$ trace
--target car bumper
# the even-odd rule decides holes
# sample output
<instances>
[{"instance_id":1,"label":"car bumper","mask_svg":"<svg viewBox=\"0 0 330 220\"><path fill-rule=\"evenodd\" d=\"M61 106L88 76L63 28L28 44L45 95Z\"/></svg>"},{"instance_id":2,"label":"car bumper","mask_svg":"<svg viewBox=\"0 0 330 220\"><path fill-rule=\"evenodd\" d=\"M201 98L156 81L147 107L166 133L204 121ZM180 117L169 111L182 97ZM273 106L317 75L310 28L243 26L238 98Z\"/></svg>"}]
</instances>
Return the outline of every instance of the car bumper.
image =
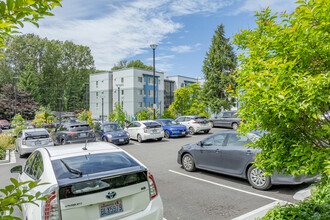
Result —
<instances>
[{"instance_id":1,"label":"car bumper","mask_svg":"<svg viewBox=\"0 0 330 220\"><path fill-rule=\"evenodd\" d=\"M133 220L131 219L138 220L163 220L163 204L160 195L157 196L157 197L150 201L150 202L146 209L142 211L122 219L125 220Z\"/></svg>"},{"instance_id":2,"label":"car bumper","mask_svg":"<svg viewBox=\"0 0 330 220\"><path fill-rule=\"evenodd\" d=\"M118 138L114 138L108 139L108 142L110 143L117 144L115 145L125 144L129 143L129 137L122 137Z\"/></svg>"},{"instance_id":3,"label":"car bumper","mask_svg":"<svg viewBox=\"0 0 330 220\"><path fill-rule=\"evenodd\" d=\"M38 148L45 147L54 146L54 143L52 142L47 145L43 145L31 146L23 145L19 146L19 150L18 148L20 154L22 155L26 154L31 153L36 149Z\"/></svg>"},{"instance_id":4,"label":"car bumper","mask_svg":"<svg viewBox=\"0 0 330 220\"><path fill-rule=\"evenodd\" d=\"M204 126L193 126L194 130L197 132L208 130L212 129L211 128L211 126L210 125L206 125Z\"/></svg>"},{"instance_id":5,"label":"car bumper","mask_svg":"<svg viewBox=\"0 0 330 220\"><path fill-rule=\"evenodd\" d=\"M149 134L151 133L143 133L141 136L143 140L155 139L159 138L163 138L164 137L164 133L163 131L159 133Z\"/></svg>"},{"instance_id":6,"label":"car bumper","mask_svg":"<svg viewBox=\"0 0 330 220\"><path fill-rule=\"evenodd\" d=\"M279 184L286 184L291 185L300 184L305 182L309 182L316 181L317 177L318 176L310 176L302 175L298 176L288 175L286 176L278 174L275 174L271 176L271 180L272 184L276 185Z\"/></svg>"},{"instance_id":7,"label":"car bumper","mask_svg":"<svg viewBox=\"0 0 330 220\"><path fill-rule=\"evenodd\" d=\"M189 132L187 131L170 131L170 137L176 137L185 136L189 134Z\"/></svg>"}]
</instances>

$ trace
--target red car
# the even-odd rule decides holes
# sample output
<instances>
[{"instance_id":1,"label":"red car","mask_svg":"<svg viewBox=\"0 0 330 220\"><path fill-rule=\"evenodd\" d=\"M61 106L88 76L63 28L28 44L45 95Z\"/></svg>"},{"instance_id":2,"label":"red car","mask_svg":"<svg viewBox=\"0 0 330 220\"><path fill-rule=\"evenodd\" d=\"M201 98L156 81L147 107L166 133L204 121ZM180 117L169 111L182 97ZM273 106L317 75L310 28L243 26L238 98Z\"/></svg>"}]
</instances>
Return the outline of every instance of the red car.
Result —
<instances>
[{"instance_id":1,"label":"red car","mask_svg":"<svg viewBox=\"0 0 330 220\"><path fill-rule=\"evenodd\" d=\"M3 129L10 129L10 123L6 120L0 120L0 128Z\"/></svg>"}]
</instances>

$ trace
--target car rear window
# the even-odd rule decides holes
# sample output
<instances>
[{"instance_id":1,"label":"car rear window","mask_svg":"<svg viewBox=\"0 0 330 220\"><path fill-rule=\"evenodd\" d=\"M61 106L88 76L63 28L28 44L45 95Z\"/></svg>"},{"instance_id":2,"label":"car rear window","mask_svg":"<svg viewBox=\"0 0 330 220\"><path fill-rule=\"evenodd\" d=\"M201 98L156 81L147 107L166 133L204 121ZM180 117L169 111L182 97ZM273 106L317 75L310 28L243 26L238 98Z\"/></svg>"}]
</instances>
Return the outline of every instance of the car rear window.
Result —
<instances>
[{"instance_id":1,"label":"car rear window","mask_svg":"<svg viewBox=\"0 0 330 220\"><path fill-rule=\"evenodd\" d=\"M158 123L156 122L144 122L143 124L148 128L158 128L162 126Z\"/></svg>"},{"instance_id":2,"label":"car rear window","mask_svg":"<svg viewBox=\"0 0 330 220\"><path fill-rule=\"evenodd\" d=\"M56 177L58 180L77 177L78 176L70 172L65 165L66 164L71 168L75 169L81 172L82 175L88 175L103 172L126 168L137 166L139 166L139 164L126 154L123 152L112 152L114 153L92 154L88 155L78 156L55 160L52 161L53 166Z\"/></svg>"},{"instance_id":3,"label":"car rear window","mask_svg":"<svg viewBox=\"0 0 330 220\"><path fill-rule=\"evenodd\" d=\"M43 138L49 138L49 135L47 131L28 131L30 132L25 132L26 140L40 139Z\"/></svg>"},{"instance_id":4,"label":"car rear window","mask_svg":"<svg viewBox=\"0 0 330 220\"><path fill-rule=\"evenodd\" d=\"M194 119L198 122L206 122L207 120L208 119L204 116L194 116Z\"/></svg>"},{"instance_id":5,"label":"car rear window","mask_svg":"<svg viewBox=\"0 0 330 220\"><path fill-rule=\"evenodd\" d=\"M88 124L85 124L81 125L71 125L70 127L70 131L82 131L91 130L90 126Z\"/></svg>"}]
</instances>

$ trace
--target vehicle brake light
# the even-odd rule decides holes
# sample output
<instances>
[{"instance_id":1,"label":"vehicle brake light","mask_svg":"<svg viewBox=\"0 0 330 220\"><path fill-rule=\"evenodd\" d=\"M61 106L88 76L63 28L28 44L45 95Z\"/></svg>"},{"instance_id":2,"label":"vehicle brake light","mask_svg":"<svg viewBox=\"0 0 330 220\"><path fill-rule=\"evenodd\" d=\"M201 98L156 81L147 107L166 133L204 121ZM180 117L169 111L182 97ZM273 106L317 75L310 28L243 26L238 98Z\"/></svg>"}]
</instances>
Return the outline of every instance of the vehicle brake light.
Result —
<instances>
[{"instance_id":1,"label":"vehicle brake light","mask_svg":"<svg viewBox=\"0 0 330 220\"><path fill-rule=\"evenodd\" d=\"M144 128L144 133L147 133L147 128Z\"/></svg>"},{"instance_id":2,"label":"vehicle brake light","mask_svg":"<svg viewBox=\"0 0 330 220\"><path fill-rule=\"evenodd\" d=\"M150 198L153 199L158 195L158 193L154 178L151 173L148 174L149 184Z\"/></svg>"},{"instance_id":3,"label":"vehicle brake light","mask_svg":"<svg viewBox=\"0 0 330 220\"><path fill-rule=\"evenodd\" d=\"M198 122L194 120L192 123L198 123Z\"/></svg>"},{"instance_id":4,"label":"vehicle brake light","mask_svg":"<svg viewBox=\"0 0 330 220\"><path fill-rule=\"evenodd\" d=\"M49 201L44 201L44 220L52 220L59 219L59 215L58 204L57 198L56 191L52 191L50 194L49 198L48 196Z\"/></svg>"},{"instance_id":5,"label":"vehicle brake light","mask_svg":"<svg viewBox=\"0 0 330 220\"><path fill-rule=\"evenodd\" d=\"M25 139L22 140L22 145L25 145L26 143Z\"/></svg>"},{"instance_id":6,"label":"vehicle brake light","mask_svg":"<svg viewBox=\"0 0 330 220\"><path fill-rule=\"evenodd\" d=\"M49 138L49 142L53 142L53 140L51 136Z\"/></svg>"},{"instance_id":7,"label":"vehicle brake light","mask_svg":"<svg viewBox=\"0 0 330 220\"><path fill-rule=\"evenodd\" d=\"M77 134L77 132L68 132L65 134L72 135Z\"/></svg>"}]
</instances>

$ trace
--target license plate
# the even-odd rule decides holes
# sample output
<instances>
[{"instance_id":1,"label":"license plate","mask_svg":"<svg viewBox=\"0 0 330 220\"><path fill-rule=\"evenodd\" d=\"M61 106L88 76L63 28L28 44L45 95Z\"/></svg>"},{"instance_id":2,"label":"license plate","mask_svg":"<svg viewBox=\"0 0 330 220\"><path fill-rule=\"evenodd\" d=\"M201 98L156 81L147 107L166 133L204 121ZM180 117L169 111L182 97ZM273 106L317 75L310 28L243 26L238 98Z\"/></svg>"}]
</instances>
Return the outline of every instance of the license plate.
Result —
<instances>
[{"instance_id":1,"label":"license plate","mask_svg":"<svg viewBox=\"0 0 330 220\"><path fill-rule=\"evenodd\" d=\"M180 134L185 134L185 132L183 132Z\"/></svg>"},{"instance_id":2,"label":"license plate","mask_svg":"<svg viewBox=\"0 0 330 220\"><path fill-rule=\"evenodd\" d=\"M117 200L109 203L101 204L100 207L100 217L102 217L115 214L121 212L123 212L122 202L121 200Z\"/></svg>"},{"instance_id":3,"label":"license plate","mask_svg":"<svg viewBox=\"0 0 330 220\"><path fill-rule=\"evenodd\" d=\"M120 142L124 142L124 139L119 139Z\"/></svg>"},{"instance_id":4,"label":"license plate","mask_svg":"<svg viewBox=\"0 0 330 220\"><path fill-rule=\"evenodd\" d=\"M36 145L41 145L41 142L40 141L36 141L35 144Z\"/></svg>"},{"instance_id":5,"label":"license plate","mask_svg":"<svg viewBox=\"0 0 330 220\"><path fill-rule=\"evenodd\" d=\"M83 137L87 137L89 135L86 133L80 133L80 135L78 136Z\"/></svg>"},{"instance_id":6,"label":"license plate","mask_svg":"<svg viewBox=\"0 0 330 220\"><path fill-rule=\"evenodd\" d=\"M157 129L155 129L154 128L153 133L157 133Z\"/></svg>"}]
</instances>

